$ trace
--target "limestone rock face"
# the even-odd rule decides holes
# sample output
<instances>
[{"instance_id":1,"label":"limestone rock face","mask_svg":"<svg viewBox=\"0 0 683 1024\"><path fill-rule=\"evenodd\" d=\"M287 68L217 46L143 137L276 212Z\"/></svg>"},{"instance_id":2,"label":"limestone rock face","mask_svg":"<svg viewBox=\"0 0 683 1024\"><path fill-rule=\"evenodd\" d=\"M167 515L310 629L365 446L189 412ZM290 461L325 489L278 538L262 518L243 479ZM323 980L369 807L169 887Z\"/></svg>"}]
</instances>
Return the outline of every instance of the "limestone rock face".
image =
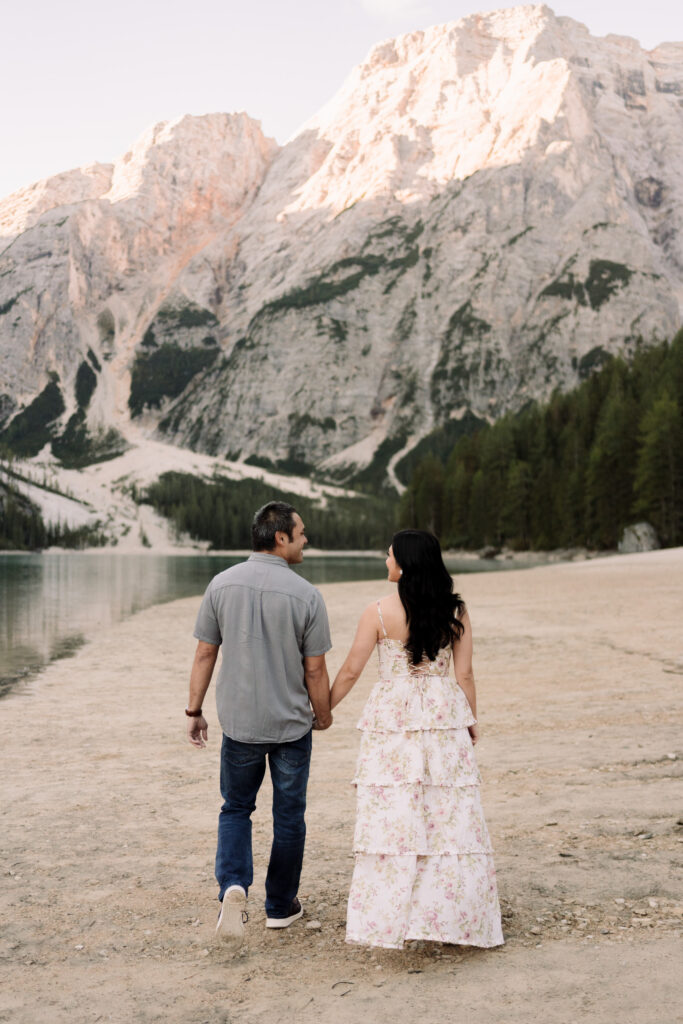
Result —
<instances>
[{"instance_id":1,"label":"limestone rock face","mask_svg":"<svg viewBox=\"0 0 683 1024\"><path fill-rule=\"evenodd\" d=\"M260 185L277 145L263 136L258 123L243 115L218 115L186 118L153 126L115 166L96 166L63 174L16 193L0 204L0 394L0 411L28 404L45 385L49 374L58 379L68 418L78 407L76 380L79 368L87 365L96 375L96 389L87 404L87 416L96 424L118 426L127 420L132 366L137 348L187 264L219 236L225 253L230 250L235 225Z\"/></svg>"},{"instance_id":2,"label":"limestone rock face","mask_svg":"<svg viewBox=\"0 0 683 1024\"><path fill-rule=\"evenodd\" d=\"M150 433L211 454L267 458L284 466L321 465L332 471L396 454L436 425L469 411L488 419L577 382L608 354L671 335L681 325L683 279L683 44L668 44L646 53L632 40L616 36L594 39L583 26L540 5L478 15L379 44L350 75L335 98L282 149L267 140L245 115L190 118L153 128L113 167L85 168L16 194L0 206L0 225L10 234L0 260L0 420L7 422L47 384L49 371L58 374L66 405L59 424L76 413L125 432L129 417ZM77 371L89 359L98 383L87 411L74 395Z\"/></svg>"}]
</instances>

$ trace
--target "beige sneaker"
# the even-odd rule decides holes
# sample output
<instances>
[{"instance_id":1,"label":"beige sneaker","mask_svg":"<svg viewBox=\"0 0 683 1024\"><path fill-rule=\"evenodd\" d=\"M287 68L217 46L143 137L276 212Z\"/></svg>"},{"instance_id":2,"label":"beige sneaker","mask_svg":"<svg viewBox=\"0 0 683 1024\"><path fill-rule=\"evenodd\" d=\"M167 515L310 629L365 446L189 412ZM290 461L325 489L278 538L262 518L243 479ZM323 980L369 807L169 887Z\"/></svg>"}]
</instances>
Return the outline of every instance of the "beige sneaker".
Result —
<instances>
[{"instance_id":1,"label":"beige sneaker","mask_svg":"<svg viewBox=\"0 0 683 1024\"><path fill-rule=\"evenodd\" d=\"M244 940L244 925L248 918L246 910L246 893L241 887L236 886L227 890L222 901L221 908L216 927L215 937L226 948L230 950L239 950Z\"/></svg>"}]
</instances>

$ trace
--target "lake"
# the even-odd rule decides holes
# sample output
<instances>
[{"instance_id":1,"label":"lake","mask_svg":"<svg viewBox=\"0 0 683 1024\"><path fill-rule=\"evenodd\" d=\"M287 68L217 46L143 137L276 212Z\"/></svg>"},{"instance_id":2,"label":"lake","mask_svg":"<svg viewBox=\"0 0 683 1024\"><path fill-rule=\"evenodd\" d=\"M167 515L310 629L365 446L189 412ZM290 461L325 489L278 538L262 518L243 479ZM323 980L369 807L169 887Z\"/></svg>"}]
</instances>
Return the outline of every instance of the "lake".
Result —
<instances>
[{"instance_id":1,"label":"lake","mask_svg":"<svg viewBox=\"0 0 683 1024\"><path fill-rule=\"evenodd\" d=\"M245 556L50 552L42 554L0 554L0 697L21 679L28 678L50 661L71 654L86 640L108 625L147 607L184 597L201 595L209 581L217 572L242 560ZM383 556L308 556L297 570L314 584L387 578ZM447 559L446 563L452 573L498 570L509 567L498 562Z\"/></svg>"}]
</instances>

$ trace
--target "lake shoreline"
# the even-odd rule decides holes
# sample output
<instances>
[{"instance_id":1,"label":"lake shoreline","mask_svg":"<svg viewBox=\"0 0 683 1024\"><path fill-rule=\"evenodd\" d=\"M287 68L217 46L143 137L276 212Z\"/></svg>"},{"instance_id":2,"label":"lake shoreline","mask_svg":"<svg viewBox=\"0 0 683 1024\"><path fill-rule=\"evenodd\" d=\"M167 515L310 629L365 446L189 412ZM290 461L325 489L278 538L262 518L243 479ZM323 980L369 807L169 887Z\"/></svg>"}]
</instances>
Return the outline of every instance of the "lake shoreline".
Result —
<instances>
[{"instance_id":1,"label":"lake shoreline","mask_svg":"<svg viewBox=\"0 0 683 1024\"><path fill-rule=\"evenodd\" d=\"M182 597L201 596L211 578L230 565L247 558L251 552L243 551L237 555L203 554L172 556L148 552L144 559L131 552L113 553L97 550L92 552L50 551L41 555L23 552L7 559L0 553L0 698L13 685L32 678L48 664L70 654L72 650L107 626L147 607L164 604ZM381 579L386 572L382 555L328 558L322 555L308 557L300 571L314 582L350 579Z\"/></svg>"},{"instance_id":2,"label":"lake shoreline","mask_svg":"<svg viewBox=\"0 0 683 1024\"><path fill-rule=\"evenodd\" d=\"M42 549L0 549L0 556L13 557L17 556L54 554L100 556L110 555L143 557L160 556L194 557L203 555L248 558L253 549L213 549L201 545L191 546L145 547L147 546L120 548L115 545L98 546L81 548L53 546ZM490 554L485 553L488 549L469 550L448 548L443 550L444 558L466 561L527 563L531 565L552 564L556 562L574 562L620 555L617 549L594 550L583 547L562 548L539 551L510 549L505 547ZM305 558L384 558L387 551L376 549L323 549L306 547Z\"/></svg>"},{"instance_id":3,"label":"lake shoreline","mask_svg":"<svg viewBox=\"0 0 683 1024\"><path fill-rule=\"evenodd\" d=\"M97 633L101 625L125 618L146 607L163 605L183 596L200 595L211 577L228 565L249 557L251 551L243 549L219 552L198 552L186 549L163 555L145 548L140 551L95 548L90 550L50 549L40 554L25 552L0 553L0 567L6 554L4 573L0 573L0 699L4 698L11 688L32 679L49 664L66 657ZM464 581L470 575L497 573L591 560L600 561L626 557L613 552L595 554L582 550L570 549L553 552L512 552L504 549L494 557L482 557L481 552L446 551L443 555L460 591ZM295 568L316 585L336 580L381 580L385 577L384 553L373 551L329 551L312 548L306 551L304 562ZM30 596L30 609L18 607L14 587L21 587L23 575L36 571L45 573L59 593L59 612L41 612L41 594L37 591ZM167 566L168 587L149 590L149 580L156 579L160 566ZM73 603L71 592L80 579L84 594L85 612ZM26 617L32 622L30 633L13 632L12 622ZM200 577L190 588L176 581L199 572ZM120 606L112 611L106 605L115 598L107 595L108 580ZM125 599L127 579L138 579L135 592ZM70 581L70 589L59 588L59 572ZM54 624L50 618L61 614L62 625ZM93 614L98 605L103 609L100 617Z\"/></svg>"},{"instance_id":4,"label":"lake shoreline","mask_svg":"<svg viewBox=\"0 0 683 1024\"><path fill-rule=\"evenodd\" d=\"M676 1016L683 909L680 898L680 823L683 715L677 689L683 669L679 639L683 586L683 548L518 571L470 574L461 583L473 622L481 740L477 748L484 808L494 848L506 944L495 952L420 942L401 952L347 946L343 939L354 821L353 771L359 739L356 722L378 671L374 657L336 715L331 731L315 735L308 807L308 839L300 892L306 913L303 921L276 935L264 929L263 886L271 825L267 780L254 817L255 882L250 894L246 946L235 958L212 946L217 894L213 876L220 736L212 689L205 704L210 746L198 752L185 740L185 715L197 598L151 607L105 628L70 659L49 665L27 690L14 691L1 704L5 800L0 813L5 859L0 1010L17 1024L63 1024L99 1017L135 1021L162 1019L169 1024L194 1024L199 1020L254 1024L271 1016L312 1024L327 1016L340 1024L399 1018L449 1024L454 990L475 1019L510 1024L510 992L524 992L520 1020L628 1020L657 1024ZM327 659L333 676L348 652L362 608L394 589L384 580L319 585L329 611L334 646Z\"/></svg>"}]
</instances>

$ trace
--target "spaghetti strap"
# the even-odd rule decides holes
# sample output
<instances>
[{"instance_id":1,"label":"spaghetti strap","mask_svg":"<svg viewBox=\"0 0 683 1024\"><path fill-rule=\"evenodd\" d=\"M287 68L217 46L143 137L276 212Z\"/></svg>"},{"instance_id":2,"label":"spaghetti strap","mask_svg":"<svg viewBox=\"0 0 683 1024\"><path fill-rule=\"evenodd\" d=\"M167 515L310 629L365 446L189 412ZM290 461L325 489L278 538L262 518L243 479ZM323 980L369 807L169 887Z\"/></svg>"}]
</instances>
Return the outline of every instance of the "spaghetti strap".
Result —
<instances>
[{"instance_id":1,"label":"spaghetti strap","mask_svg":"<svg viewBox=\"0 0 683 1024\"><path fill-rule=\"evenodd\" d=\"M384 638L387 638L387 634L382 615L380 606L380 602L378 599L377 604L377 609L384 636Z\"/></svg>"}]
</instances>

